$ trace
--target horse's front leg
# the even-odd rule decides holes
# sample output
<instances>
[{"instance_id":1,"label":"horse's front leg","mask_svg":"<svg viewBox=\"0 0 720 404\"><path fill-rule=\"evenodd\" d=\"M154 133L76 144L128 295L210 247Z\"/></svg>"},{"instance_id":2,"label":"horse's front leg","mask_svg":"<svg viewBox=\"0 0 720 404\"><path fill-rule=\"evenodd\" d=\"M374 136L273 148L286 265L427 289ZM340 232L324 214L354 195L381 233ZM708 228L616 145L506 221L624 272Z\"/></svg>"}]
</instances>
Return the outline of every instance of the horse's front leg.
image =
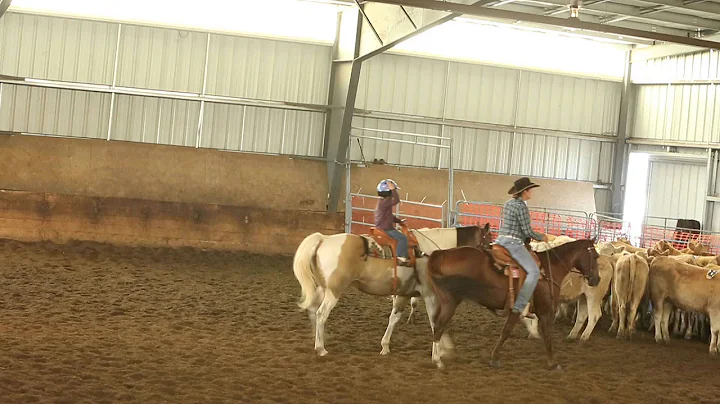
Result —
<instances>
[{"instance_id":1,"label":"horse's front leg","mask_svg":"<svg viewBox=\"0 0 720 404\"><path fill-rule=\"evenodd\" d=\"M555 361L554 354L552 344L552 321L551 314L547 314L542 315L538 315L539 321L540 330L542 334L545 345L548 358L548 366L550 370L557 371L562 371L561 366Z\"/></svg>"},{"instance_id":2,"label":"horse's front leg","mask_svg":"<svg viewBox=\"0 0 720 404\"><path fill-rule=\"evenodd\" d=\"M391 336L393 332L394 328L399 321L405 308L410 300L409 297L397 295L393 297L393 307L389 319L388 325L385 333L381 341L382 350L380 354L383 355L387 355L390 351L390 344Z\"/></svg>"}]
</instances>

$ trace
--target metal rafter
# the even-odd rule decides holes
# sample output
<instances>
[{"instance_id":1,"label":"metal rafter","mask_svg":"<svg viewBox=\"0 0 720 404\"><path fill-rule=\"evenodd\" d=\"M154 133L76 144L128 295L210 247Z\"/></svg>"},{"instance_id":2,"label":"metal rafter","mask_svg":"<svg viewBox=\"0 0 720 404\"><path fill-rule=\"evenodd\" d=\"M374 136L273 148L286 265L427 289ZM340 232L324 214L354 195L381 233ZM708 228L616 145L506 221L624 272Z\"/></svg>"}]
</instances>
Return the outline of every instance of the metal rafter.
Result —
<instances>
[{"instance_id":1,"label":"metal rafter","mask_svg":"<svg viewBox=\"0 0 720 404\"><path fill-rule=\"evenodd\" d=\"M10 7L12 0L0 0L0 17L2 17L8 9Z\"/></svg>"},{"instance_id":2,"label":"metal rafter","mask_svg":"<svg viewBox=\"0 0 720 404\"><path fill-rule=\"evenodd\" d=\"M660 41L677 43L705 48L720 49L720 43L693 38L670 35L653 32L594 23L585 22L575 18L565 19L525 13L512 12L495 8L488 8L451 2L443 2L431 0L368 0L373 2L424 8L455 13L522 21L594 31L611 33L624 36L644 38Z\"/></svg>"},{"instance_id":3,"label":"metal rafter","mask_svg":"<svg viewBox=\"0 0 720 404\"><path fill-rule=\"evenodd\" d=\"M673 7L665 6L661 6L639 7L616 3L605 0L591 1L583 3L580 8L581 14L583 10L591 10L613 15L633 18L681 25L692 27L716 30L720 30L720 20L698 17L684 14L672 13L666 12ZM560 12L568 12L568 0L542 0L545 2L554 4L562 7L558 8L554 7L546 12L545 15L553 16Z\"/></svg>"}]
</instances>

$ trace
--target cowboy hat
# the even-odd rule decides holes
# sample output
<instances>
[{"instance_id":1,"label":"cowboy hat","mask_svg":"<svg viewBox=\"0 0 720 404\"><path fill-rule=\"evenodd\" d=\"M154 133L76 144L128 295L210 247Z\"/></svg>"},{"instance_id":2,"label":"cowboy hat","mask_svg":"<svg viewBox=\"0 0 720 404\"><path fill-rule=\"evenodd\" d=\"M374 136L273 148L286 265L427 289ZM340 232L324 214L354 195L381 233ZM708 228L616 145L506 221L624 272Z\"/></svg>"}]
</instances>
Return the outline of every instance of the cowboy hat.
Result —
<instances>
[{"instance_id":1,"label":"cowboy hat","mask_svg":"<svg viewBox=\"0 0 720 404\"><path fill-rule=\"evenodd\" d=\"M511 195L516 195L528 189L539 187L539 185L531 182L528 177L522 177L514 182L513 187L507 193Z\"/></svg>"}]
</instances>

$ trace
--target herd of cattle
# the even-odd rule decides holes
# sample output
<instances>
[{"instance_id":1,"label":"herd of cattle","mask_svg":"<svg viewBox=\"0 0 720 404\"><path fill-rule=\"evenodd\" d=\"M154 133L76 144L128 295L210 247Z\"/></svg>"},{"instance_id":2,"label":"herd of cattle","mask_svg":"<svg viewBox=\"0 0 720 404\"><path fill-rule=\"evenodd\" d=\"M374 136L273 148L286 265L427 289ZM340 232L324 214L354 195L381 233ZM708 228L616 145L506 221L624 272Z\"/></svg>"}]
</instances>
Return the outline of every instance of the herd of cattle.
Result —
<instances>
[{"instance_id":1,"label":"herd of cattle","mask_svg":"<svg viewBox=\"0 0 720 404\"><path fill-rule=\"evenodd\" d=\"M631 338L639 326L655 332L655 338L658 343L670 341L670 331L687 339L698 337L705 341L710 337L710 354L718 354L718 333L720 325L720 258L709 253L699 242L691 241L686 249L678 250L666 241L661 241L651 248L646 249L634 247L625 238L617 241L596 244L596 248L599 254L598 265L601 283L591 288L580 275L572 273L565 278L561 286L561 304L556 318L569 317L575 304L575 324L567 339L576 339L587 320L587 326L579 338L584 341L588 340L603 312L610 313L612 317L610 332L617 332L617 338ZM548 243L533 244L533 249L540 251L573 240L562 235ZM538 336L536 322L528 321L526 325L532 338Z\"/></svg>"}]
</instances>

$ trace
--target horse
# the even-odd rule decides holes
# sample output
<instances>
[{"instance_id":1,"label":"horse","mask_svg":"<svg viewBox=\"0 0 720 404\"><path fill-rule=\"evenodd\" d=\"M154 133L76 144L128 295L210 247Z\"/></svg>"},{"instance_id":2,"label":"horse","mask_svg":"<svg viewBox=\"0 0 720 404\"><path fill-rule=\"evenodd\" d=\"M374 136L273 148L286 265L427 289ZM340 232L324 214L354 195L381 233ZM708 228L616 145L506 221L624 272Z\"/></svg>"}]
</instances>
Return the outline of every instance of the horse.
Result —
<instances>
[{"instance_id":1,"label":"horse","mask_svg":"<svg viewBox=\"0 0 720 404\"><path fill-rule=\"evenodd\" d=\"M325 347L325 325L330 313L337 303L339 298L352 286L365 293L377 296L389 296L393 294L400 296L423 296L426 305L431 326L436 309L434 292L420 279L427 279L426 272L428 257L417 257L415 268L398 265L395 279L395 260L375 257L368 253L368 238L346 233L325 236L318 232L307 236L300 244L293 258L293 272L301 287L301 296L298 306L307 311L315 333L315 350L318 356L324 356L328 353ZM438 345L438 351L442 354L442 346Z\"/></svg>"},{"instance_id":2,"label":"horse","mask_svg":"<svg viewBox=\"0 0 720 404\"><path fill-rule=\"evenodd\" d=\"M439 337L445 333L458 305L465 299L474 301L492 311L505 309L507 317L501 336L492 352L490 366L499 367L499 355L503 345L520 318L520 314L510 312L509 308L514 303L507 295L512 292L508 282L508 277L495 267L497 256L490 251L467 247L458 247L452 249L435 251L430 255L427 271L427 282L435 293L438 306L431 324L433 332L432 359L439 369L445 368L440 355ZM548 365L551 370L562 370L553 355L551 332L554 313L561 287L559 283L573 268L581 273L590 286L597 286L600 280L597 265L598 254L594 246L594 240L583 239L560 245L543 252L535 253L541 267L550 278L540 277L531 301L534 306L534 312L538 318L548 357ZM498 253L505 250L498 246Z\"/></svg>"},{"instance_id":3,"label":"horse","mask_svg":"<svg viewBox=\"0 0 720 404\"><path fill-rule=\"evenodd\" d=\"M489 222L482 228L475 225L459 227L424 229L411 229L418 242L418 246L422 253L428 255L437 250L462 246L483 247L488 248L492 240ZM411 309L407 323L414 323L417 306L417 297L395 295L393 299L393 307L388 322L388 326L381 342L382 350L380 355L386 355L390 353L390 340L395 327L399 321L406 306L410 301ZM449 333L444 341L445 347L449 349L453 348L452 342Z\"/></svg>"}]
</instances>

